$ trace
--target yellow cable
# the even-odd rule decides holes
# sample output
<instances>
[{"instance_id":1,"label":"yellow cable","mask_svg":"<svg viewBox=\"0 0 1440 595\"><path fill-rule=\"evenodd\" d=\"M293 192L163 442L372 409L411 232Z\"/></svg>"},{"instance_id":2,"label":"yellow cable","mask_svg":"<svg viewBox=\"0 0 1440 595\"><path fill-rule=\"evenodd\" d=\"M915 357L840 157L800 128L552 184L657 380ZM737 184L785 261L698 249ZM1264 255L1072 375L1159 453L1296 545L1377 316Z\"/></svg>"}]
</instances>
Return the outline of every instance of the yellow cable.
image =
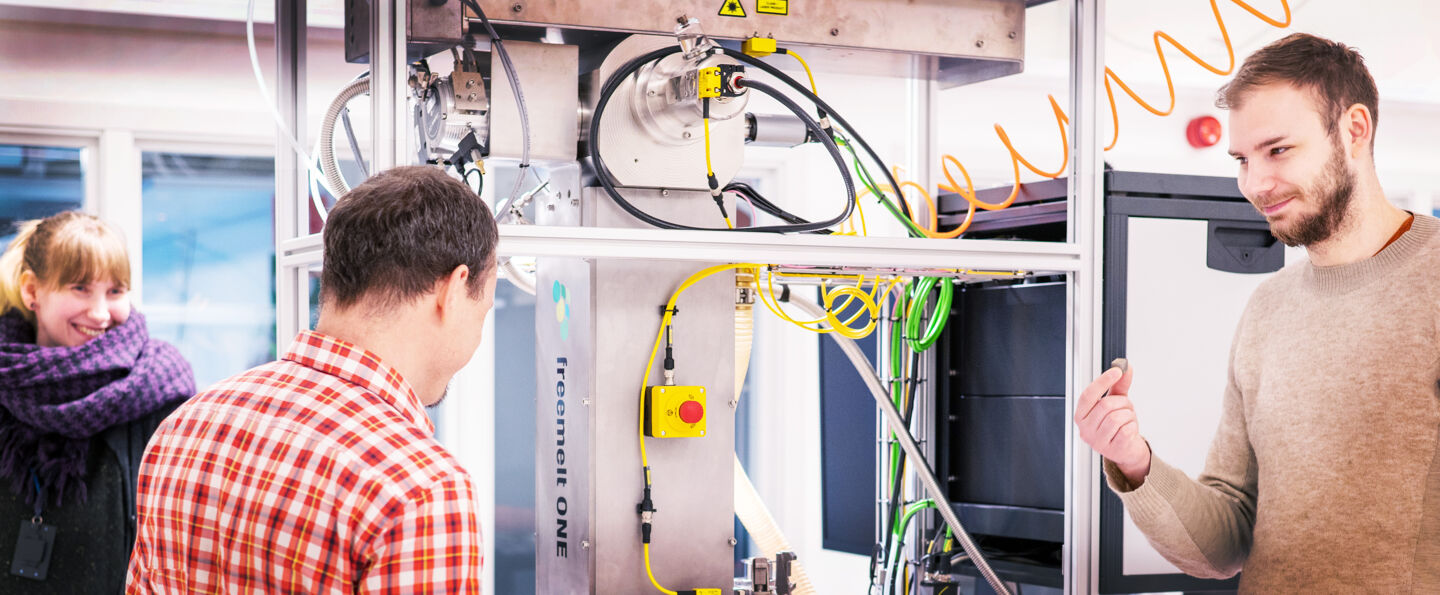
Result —
<instances>
[{"instance_id":1,"label":"yellow cable","mask_svg":"<svg viewBox=\"0 0 1440 595\"><path fill-rule=\"evenodd\" d=\"M836 278L855 281L857 287L865 285L865 275L851 276L843 276L826 274L806 273L786 273L777 271L771 275L798 277L816 277L822 279L821 295L827 302L826 306L827 312L831 309L828 303L832 290L827 289L824 283L826 279ZM843 324L848 325L854 322L869 309L864 307ZM846 302L839 307L838 311L842 312L849 308L856 298L852 295ZM862 301L862 305L873 304L874 291L872 290L869 301ZM828 318L815 321L817 323L826 321Z\"/></svg>"},{"instance_id":2,"label":"yellow cable","mask_svg":"<svg viewBox=\"0 0 1440 595\"><path fill-rule=\"evenodd\" d=\"M805 60L797 53L787 48L785 52L795 58L802 66L807 75L812 92L813 93L818 96L818 91L810 68Z\"/></svg>"},{"instance_id":3,"label":"yellow cable","mask_svg":"<svg viewBox=\"0 0 1440 595\"><path fill-rule=\"evenodd\" d=\"M715 176L714 174L711 155L710 131L708 118L703 118L705 155L707 171L707 180L713 180ZM724 218L727 228L731 229L735 229L730 217L726 216ZM711 192L716 192L716 189L712 188ZM722 205L721 209L723 214L724 210Z\"/></svg>"},{"instance_id":4,"label":"yellow cable","mask_svg":"<svg viewBox=\"0 0 1440 595\"><path fill-rule=\"evenodd\" d=\"M862 202L860 198L863 194L861 196L857 196L856 203L856 212L858 215L860 223L860 235L868 237L868 230L865 219ZM868 193L868 189L864 191ZM853 221L851 224L853 229Z\"/></svg>"},{"instance_id":5,"label":"yellow cable","mask_svg":"<svg viewBox=\"0 0 1440 595\"><path fill-rule=\"evenodd\" d=\"M702 119L704 132L705 155L707 171L707 176L713 176L714 174L711 155L711 148L709 120L708 118Z\"/></svg>"},{"instance_id":6,"label":"yellow cable","mask_svg":"<svg viewBox=\"0 0 1440 595\"><path fill-rule=\"evenodd\" d=\"M676 592L665 588L658 582L653 573L650 561L650 544L643 544L643 552L646 570L649 579L657 590L667 595L677 595Z\"/></svg>"},{"instance_id":7,"label":"yellow cable","mask_svg":"<svg viewBox=\"0 0 1440 595\"><path fill-rule=\"evenodd\" d=\"M836 332L844 336L855 339L862 338L873 332L880 307L872 297L879 285L868 294L857 287L845 286L833 289L822 288L822 302L827 313L826 318L803 322L795 320L783 311L774 295L773 276L834 277L830 275L803 273L773 273L767 276L767 285L759 290L762 303L779 318L806 330L821 334ZM847 301L838 309L843 312L855 299L860 299L863 307L843 323L834 312L834 300L841 295L847 296ZM867 326L858 329L851 326L862 314L869 314L871 321ZM807 325L828 323L830 328L815 328ZM859 283L863 283L864 275L858 277ZM847 279L857 279L857 277L846 276Z\"/></svg>"},{"instance_id":8,"label":"yellow cable","mask_svg":"<svg viewBox=\"0 0 1440 595\"><path fill-rule=\"evenodd\" d=\"M758 270L762 265L751 263L739 263L711 266L696 272L682 282L668 300L654 344L642 378L640 392L639 421L637 425L637 433L639 438L642 466L645 470L645 486L651 485L644 429L644 415L646 404L646 391L653 366L666 330L671 323L676 303L683 292L696 283L716 273L728 270L751 268ZM655 578L652 571L649 552L649 544L644 544L644 555L646 571L652 583L658 590L667 595L676 595L676 593L663 587Z\"/></svg>"},{"instance_id":9,"label":"yellow cable","mask_svg":"<svg viewBox=\"0 0 1440 595\"><path fill-rule=\"evenodd\" d=\"M865 275L843 276L803 273L778 273L781 275L830 278L838 277L856 281L856 286L843 286L822 291L827 317L809 324L828 323L832 328L824 329L810 328L786 315L776 301L773 305L773 274L767 276L769 295L762 289L756 288L766 306L779 317L812 332L822 333L834 331L851 338L861 338L874 331L879 310L875 297L878 293L882 301L903 279L897 278L890 281L883 293L879 289L882 280L877 276L869 293L861 288L866 279ZM751 269L756 276L765 265L753 263L737 263L711 266L692 274L679 285L668 301L642 378L637 428L645 485L651 485L651 481L644 429L644 414L647 398L646 389L666 331L671 323L676 304L681 294L696 283L714 274L728 270ZM842 323L833 309L834 302L840 295L848 298L841 311L856 299L861 300L862 308L846 322ZM657 590L667 595L676 595L676 592L665 588L654 576L648 542L642 545L647 576ZM866 313L870 315L871 321L862 330L847 326Z\"/></svg>"}]
</instances>

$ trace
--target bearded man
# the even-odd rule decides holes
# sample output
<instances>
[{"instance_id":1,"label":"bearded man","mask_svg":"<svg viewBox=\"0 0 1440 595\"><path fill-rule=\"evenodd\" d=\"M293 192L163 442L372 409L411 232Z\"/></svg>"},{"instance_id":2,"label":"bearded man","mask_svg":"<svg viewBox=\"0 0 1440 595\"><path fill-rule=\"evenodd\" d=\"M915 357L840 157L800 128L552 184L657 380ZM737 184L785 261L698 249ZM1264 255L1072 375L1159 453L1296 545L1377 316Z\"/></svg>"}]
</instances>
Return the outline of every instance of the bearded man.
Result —
<instances>
[{"instance_id":1,"label":"bearded man","mask_svg":"<svg viewBox=\"0 0 1440 595\"><path fill-rule=\"evenodd\" d=\"M1240 191L1265 217L1279 241L1306 249L1309 261L1290 265L1263 283L1251 297L1233 339L1221 421L1198 481L1166 464L1145 442L1129 395L1134 368L1108 370L1081 393L1074 416L1081 437L1104 458L1107 481L1156 550L1185 572L1198 577L1227 578L1242 570L1241 592L1375 593L1440 593L1440 344L1440 222L1428 215L1408 213L1387 202L1372 160L1379 93L1359 53L1343 44L1306 34L1293 34L1249 56L1233 80L1220 90L1217 106L1230 110L1230 153L1238 161Z\"/></svg>"}]
</instances>

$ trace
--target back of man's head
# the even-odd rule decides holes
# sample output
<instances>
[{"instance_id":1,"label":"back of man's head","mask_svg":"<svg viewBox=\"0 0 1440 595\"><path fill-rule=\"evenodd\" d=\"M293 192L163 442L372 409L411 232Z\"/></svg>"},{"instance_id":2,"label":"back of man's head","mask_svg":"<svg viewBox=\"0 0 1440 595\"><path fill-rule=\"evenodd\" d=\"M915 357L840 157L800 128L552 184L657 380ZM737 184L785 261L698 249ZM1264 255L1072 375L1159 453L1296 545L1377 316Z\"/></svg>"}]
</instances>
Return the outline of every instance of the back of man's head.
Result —
<instances>
[{"instance_id":1,"label":"back of man's head","mask_svg":"<svg viewBox=\"0 0 1440 595\"><path fill-rule=\"evenodd\" d=\"M330 212L323 231L324 254L320 296L324 307L346 309L360 304L382 311L411 302L434 289L436 283L463 264L471 271L466 284L470 297L479 297L487 273L494 265L499 232L488 206L469 187L432 166L405 166L378 173L346 194Z\"/></svg>"},{"instance_id":2,"label":"back of man's head","mask_svg":"<svg viewBox=\"0 0 1440 595\"><path fill-rule=\"evenodd\" d=\"M1289 84L1311 93L1327 128L1332 134L1337 132L1340 116L1353 105L1360 104L1368 108L1373 126L1378 124L1378 94L1375 82L1358 51L1344 44L1305 33L1294 33L1272 43L1250 55L1244 62L1232 80L1218 90L1216 104L1221 110L1241 107L1250 92L1259 87L1276 83Z\"/></svg>"}]
</instances>

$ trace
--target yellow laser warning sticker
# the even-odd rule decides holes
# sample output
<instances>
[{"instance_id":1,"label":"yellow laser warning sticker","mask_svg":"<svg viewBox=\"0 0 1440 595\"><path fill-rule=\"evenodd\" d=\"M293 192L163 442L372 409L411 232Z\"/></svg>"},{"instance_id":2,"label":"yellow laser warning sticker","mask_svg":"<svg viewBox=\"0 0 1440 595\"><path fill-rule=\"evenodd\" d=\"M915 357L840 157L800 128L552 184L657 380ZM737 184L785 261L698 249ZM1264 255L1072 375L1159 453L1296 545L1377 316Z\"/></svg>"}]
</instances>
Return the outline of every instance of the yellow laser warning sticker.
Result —
<instances>
[{"instance_id":1,"label":"yellow laser warning sticker","mask_svg":"<svg viewBox=\"0 0 1440 595\"><path fill-rule=\"evenodd\" d=\"M788 15L788 0L757 0L757 4L756 9L757 13L776 15Z\"/></svg>"},{"instance_id":2,"label":"yellow laser warning sticker","mask_svg":"<svg viewBox=\"0 0 1440 595\"><path fill-rule=\"evenodd\" d=\"M741 0L723 0L722 4L717 15L721 16L743 18L747 17L746 13Z\"/></svg>"}]
</instances>

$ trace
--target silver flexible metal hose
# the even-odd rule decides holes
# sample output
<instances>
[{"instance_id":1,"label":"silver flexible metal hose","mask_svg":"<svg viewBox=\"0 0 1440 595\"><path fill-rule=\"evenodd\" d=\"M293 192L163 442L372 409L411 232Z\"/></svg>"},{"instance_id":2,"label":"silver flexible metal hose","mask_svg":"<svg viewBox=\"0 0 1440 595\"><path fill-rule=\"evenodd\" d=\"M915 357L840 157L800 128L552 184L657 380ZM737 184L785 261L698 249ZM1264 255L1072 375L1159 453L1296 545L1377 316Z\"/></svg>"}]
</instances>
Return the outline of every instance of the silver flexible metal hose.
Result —
<instances>
[{"instance_id":1,"label":"silver flexible metal hose","mask_svg":"<svg viewBox=\"0 0 1440 595\"><path fill-rule=\"evenodd\" d=\"M335 126L342 112L350 100L360 95L369 93L370 87L369 76L352 82L345 86L332 101L322 119L320 134L320 166L331 189L338 194L334 197L338 199L350 190L339 170L335 157L334 142Z\"/></svg>"},{"instance_id":2,"label":"silver flexible metal hose","mask_svg":"<svg viewBox=\"0 0 1440 595\"><path fill-rule=\"evenodd\" d=\"M835 340L860 375L873 396L884 412L887 420L902 449L911 460L925 490L936 503L936 508L961 544L962 548L995 592L1001 595L1010 595L1005 585L994 572L961 522L904 422L903 417L888 396L880 380L859 346L851 339L842 336L838 333L826 333ZM826 318L826 312L821 306L807 300L794 300L790 302L814 317L821 319Z\"/></svg>"},{"instance_id":3,"label":"silver flexible metal hose","mask_svg":"<svg viewBox=\"0 0 1440 595\"><path fill-rule=\"evenodd\" d=\"M525 293L532 295L536 295L536 287L534 281L534 277L526 274L518 269L508 257L499 266L500 270L504 273L503 277L518 289Z\"/></svg>"}]
</instances>

